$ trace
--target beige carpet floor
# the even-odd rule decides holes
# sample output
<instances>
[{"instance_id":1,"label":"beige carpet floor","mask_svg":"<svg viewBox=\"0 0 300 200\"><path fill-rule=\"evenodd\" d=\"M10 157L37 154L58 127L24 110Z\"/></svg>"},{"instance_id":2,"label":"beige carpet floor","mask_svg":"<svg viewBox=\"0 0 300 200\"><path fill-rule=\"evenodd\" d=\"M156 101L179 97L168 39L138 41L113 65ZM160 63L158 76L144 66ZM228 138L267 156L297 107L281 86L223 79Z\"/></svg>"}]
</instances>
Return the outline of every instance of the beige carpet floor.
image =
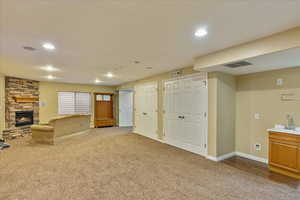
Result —
<instances>
[{"instance_id":1,"label":"beige carpet floor","mask_svg":"<svg viewBox=\"0 0 300 200\"><path fill-rule=\"evenodd\" d=\"M0 200L7 200L80 200L157 200L232 200L286 200L300 200L300 188L292 188L284 184L274 182L259 176L236 169L225 164L212 162L194 154L133 134L124 134L129 130L112 128L113 129L95 129L89 135L79 136L64 141L54 146L36 145L28 143L29 137L27 137L12 141L12 148L0 152Z\"/></svg>"}]
</instances>

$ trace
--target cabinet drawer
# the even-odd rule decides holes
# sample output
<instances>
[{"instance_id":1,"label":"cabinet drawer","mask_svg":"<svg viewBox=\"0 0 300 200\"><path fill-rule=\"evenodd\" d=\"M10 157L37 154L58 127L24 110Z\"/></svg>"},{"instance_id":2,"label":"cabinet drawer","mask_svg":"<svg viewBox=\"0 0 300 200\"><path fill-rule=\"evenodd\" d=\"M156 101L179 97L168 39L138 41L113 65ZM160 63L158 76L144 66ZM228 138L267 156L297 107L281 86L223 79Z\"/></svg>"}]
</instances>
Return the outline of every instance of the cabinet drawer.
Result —
<instances>
[{"instance_id":1,"label":"cabinet drawer","mask_svg":"<svg viewBox=\"0 0 300 200\"><path fill-rule=\"evenodd\" d=\"M299 151L300 153L298 144L294 144L294 143L289 144L284 142L278 142L278 140L272 140L271 138L270 142L269 151L270 156L269 154L270 165L272 165L295 172L300 172L299 157L300 159Z\"/></svg>"},{"instance_id":2,"label":"cabinet drawer","mask_svg":"<svg viewBox=\"0 0 300 200\"><path fill-rule=\"evenodd\" d=\"M279 141L293 142L300 143L300 135L296 135L284 133L274 132L269 132L269 138L272 139L281 140Z\"/></svg>"}]
</instances>

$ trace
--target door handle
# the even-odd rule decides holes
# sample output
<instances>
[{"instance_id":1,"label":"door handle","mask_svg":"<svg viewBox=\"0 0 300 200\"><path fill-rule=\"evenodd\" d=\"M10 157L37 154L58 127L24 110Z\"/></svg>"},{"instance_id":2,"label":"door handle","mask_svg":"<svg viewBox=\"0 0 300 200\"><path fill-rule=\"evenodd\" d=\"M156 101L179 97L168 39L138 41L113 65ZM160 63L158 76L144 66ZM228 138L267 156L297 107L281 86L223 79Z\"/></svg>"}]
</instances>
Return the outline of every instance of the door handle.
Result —
<instances>
[{"instance_id":1,"label":"door handle","mask_svg":"<svg viewBox=\"0 0 300 200\"><path fill-rule=\"evenodd\" d=\"M143 112L143 115L147 115L147 113Z\"/></svg>"},{"instance_id":2,"label":"door handle","mask_svg":"<svg viewBox=\"0 0 300 200\"><path fill-rule=\"evenodd\" d=\"M186 117L182 116L178 116L179 119L184 119Z\"/></svg>"}]
</instances>

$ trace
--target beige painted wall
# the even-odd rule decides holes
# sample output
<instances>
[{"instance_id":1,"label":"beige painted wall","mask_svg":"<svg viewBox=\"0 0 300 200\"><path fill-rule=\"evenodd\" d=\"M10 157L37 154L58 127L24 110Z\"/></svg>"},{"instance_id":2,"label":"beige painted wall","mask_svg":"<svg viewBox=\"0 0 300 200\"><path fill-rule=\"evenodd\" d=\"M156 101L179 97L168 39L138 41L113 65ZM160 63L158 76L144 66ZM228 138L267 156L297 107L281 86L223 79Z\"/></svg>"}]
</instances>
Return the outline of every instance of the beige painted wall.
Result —
<instances>
[{"instance_id":1,"label":"beige painted wall","mask_svg":"<svg viewBox=\"0 0 300 200\"><path fill-rule=\"evenodd\" d=\"M235 77L231 75L218 72L209 73L208 86L209 103L208 112L208 155L215 157L221 156L235 151L235 102L236 82Z\"/></svg>"},{"instance_id":2,"label":"beige painted wall","mask_svg":"<svg viewBox=\"0 0 300 200\"><path fill-rule=\"evenodd\" d=\"M40 123L46 123L53 117L57 116L58 114L58 101L57 92L62 91L70 91L87 92L91 93L98 92L107 92L112 93L115 91L115 87L101 86L96 85L74 84L63 83L45 82L40 82L40 102L45 104L45 106L44 107L40 107ZM93 124L94 119L93 115L94 113L94 108L93 95L92 98L92 116L91 123Z\"/></svg>"},{"instance_id":3,"label":"beige painted wall","mask_svg":"<svg viewBox=\"0 0 300 200\"><path fill-rule=\"evenodd\" d=\"M219 156L234 152L235 150L235 123L236 115L235 117L236 97L236 80L234 76L227 74L222 73L218 73L218 77L217 102L217 115L216 113L217 119L217 156Z\"/></svg>"},{"instance_id":4,"label":"beige painted wall","mask_svg":"<svg viewBox=\"0 0 300 200\"><path fill-rule=\"evenodd\" d=\"M300 125L300 68L299 67L297 68L292 68L252 74L240 76L237 77L236 108L236 151L249 154L260 157L268 158L268 134L266 129L274 127L275 124L286 124L286 115L291 114L294 116L295 122L299 127ZM281 101L281 94L294 94L297 101ZM256 152L254 148L255 143L259 143L262 144L262 149L260 152ZM276 79L281 78L285 81L282 86L276 86ZM260 120L256 120L254 117L254 113L258 113L262 116Z\"/></svg>"},{"instance_id":5,"label":"beige painted wall","mask_svg":"<svg viewBox=\"0 0 300 200\"><path fill-rule=\"evenodd\" d=\"M221 73L210 73L208 77L208 93L209 97L208 120L208 155L213 156L217 156L225 154L234 151L234 132L235 102L235 80L232 76ZM119 86L118 89L131 88L135 85L147 82L158 81L158 137L163 140L163 81L172 78L170 72L143 79L138 81L132 82ZM193 70L192 67L182 69L184 75L192 74L200 72ZM228 106L224 106L220 103L223 101L232 103Z\"/></svg>"},{"instance_id":6,"label":"beige painted wall","mask_svg":"<svg viewBox=\"0 0 300 200\"><path fill-rule=\"evenodd\" d=\"M2 74L0 74L0 138L2 138L2 131L4 130L5 126L5 76Z\"/></svg>"}]
</instances>

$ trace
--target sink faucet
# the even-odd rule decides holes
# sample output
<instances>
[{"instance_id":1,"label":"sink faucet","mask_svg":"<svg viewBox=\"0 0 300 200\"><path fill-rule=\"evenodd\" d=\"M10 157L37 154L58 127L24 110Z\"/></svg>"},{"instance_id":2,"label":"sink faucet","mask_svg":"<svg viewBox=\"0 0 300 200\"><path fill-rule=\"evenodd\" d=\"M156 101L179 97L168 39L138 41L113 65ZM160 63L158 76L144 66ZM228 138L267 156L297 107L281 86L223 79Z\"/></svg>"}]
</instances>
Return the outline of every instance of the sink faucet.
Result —
<instances>
[{"instance_id":1,"label":"sink faucet","mask_svg":"<svg viewBox=\"0 0 300 200\"><path fill-rule=\"evenodd\" d=\"M288 114L287 117L287 124L286 128L290 130L295 130L295 126L293 117L292 116Z\"/></svg>"}]
</instances>

